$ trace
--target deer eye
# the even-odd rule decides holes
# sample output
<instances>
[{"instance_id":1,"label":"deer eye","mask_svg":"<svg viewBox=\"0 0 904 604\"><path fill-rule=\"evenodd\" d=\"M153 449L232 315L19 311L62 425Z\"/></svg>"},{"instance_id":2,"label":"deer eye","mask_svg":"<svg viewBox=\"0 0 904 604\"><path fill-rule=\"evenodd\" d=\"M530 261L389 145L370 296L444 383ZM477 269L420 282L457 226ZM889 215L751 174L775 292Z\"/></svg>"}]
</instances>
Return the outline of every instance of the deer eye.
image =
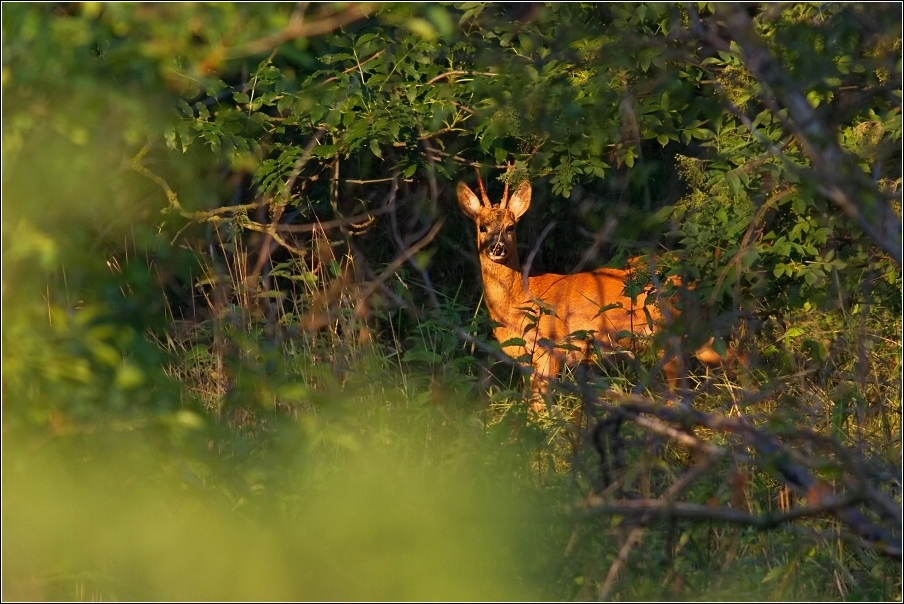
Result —
<instances>
[{"instance_id":1,"label":"deer eye","mask_svg":"<svg viewBox=\"0 0 904 604\"><path fill-rule=\"evenodd\" d=\"M507 231L505 232L510 232L514 231L515 227L515 225L508 225L505 230Z\"/></svg>"},{"instance_id":2,"label":"deer eye","mask_svg":"<svg viewBox=\"0 0 904 604\"><path fill-rule=\"evenodd\" d=\"M487 227L484 225L480 225L479 228L479 232L484 233L488 232L487 231Z\"/></svg>"}]
</instances>

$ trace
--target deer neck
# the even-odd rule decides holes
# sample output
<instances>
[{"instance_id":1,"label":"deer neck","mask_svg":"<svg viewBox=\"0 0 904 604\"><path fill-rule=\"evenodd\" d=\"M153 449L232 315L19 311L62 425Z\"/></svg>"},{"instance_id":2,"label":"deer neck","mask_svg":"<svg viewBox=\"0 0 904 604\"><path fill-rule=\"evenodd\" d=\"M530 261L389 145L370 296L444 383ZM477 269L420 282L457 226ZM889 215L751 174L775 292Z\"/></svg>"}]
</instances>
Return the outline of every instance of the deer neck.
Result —
<instances>
[{"instance_id":1,"label":"deer neck","mask_svg":"<svg viewBox=\"0 0 904 604\"><path fill-rule=\"evenodd\" d=\"M511 325L521 315L521 311L517 310L524 300L521 266L516 252L503 264L495 262L483 256L480 259L481 270L486 302L490 315L493 320L506 325Z\"/></svg>"}]
</instances>

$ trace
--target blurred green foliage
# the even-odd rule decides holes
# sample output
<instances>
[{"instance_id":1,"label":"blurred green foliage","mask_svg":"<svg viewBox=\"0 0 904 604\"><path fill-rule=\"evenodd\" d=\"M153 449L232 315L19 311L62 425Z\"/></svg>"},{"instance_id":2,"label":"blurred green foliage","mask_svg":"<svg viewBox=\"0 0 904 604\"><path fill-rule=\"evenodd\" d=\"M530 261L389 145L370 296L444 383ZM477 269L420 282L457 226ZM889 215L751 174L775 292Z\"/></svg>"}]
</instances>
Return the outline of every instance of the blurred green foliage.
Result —
<instances>
[{"instance_id":1,"label":"blurred green foliage","mask_svg":"<svg viewBox=\"0 0 904 604\"><path fill-rule=\"evenodd\" d=\"M107 431L38 447L14 438L4 439L3 574L4 599L20 600L261 600L520 600L541 597L541 584L530 573L541 536L531 526L542 518L529 490L518 486L499 458L477 472L472 460L464 467L435 464L424 458L404 454L408 439L423 439L411 427L384 420L381 425L396 437L392 444L373 442L324 473L314 435L303 429L282 435L287 441L271 459L281 464L278 479L265 475L265 464L224 464L212 456L182 454L150 446L132 430ZM356 441L351 431L344 442Z\"/></svg>"}]
</instances>

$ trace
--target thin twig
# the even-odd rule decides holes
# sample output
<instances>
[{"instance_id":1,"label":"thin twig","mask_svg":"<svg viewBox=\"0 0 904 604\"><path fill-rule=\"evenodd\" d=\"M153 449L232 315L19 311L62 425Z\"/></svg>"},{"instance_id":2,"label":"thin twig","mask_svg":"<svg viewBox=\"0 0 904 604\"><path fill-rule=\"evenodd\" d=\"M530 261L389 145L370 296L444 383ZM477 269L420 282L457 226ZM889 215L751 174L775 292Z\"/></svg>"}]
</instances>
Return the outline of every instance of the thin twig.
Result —
<instances>
[{"instance_id":1,"label":"thin twig","mask_svg":"<svg viewBox=\"0 0 904 604\"><path fill-rule=\"evenodd\" d=\"M365 314L365 303L378 287L397 271L406 261L432 241L444 223L444 219L439 219L426 235L419 241L406 250L391 263L360 295L360 300L356 310L356 316L360 317Z\"/></svg>"},{"instance_id":2,"label":"thin twig","mask_svg":"<svg viewBox=\"0 0 904 604\"><path fill-rule=\"evenodd\" d=\"M497 77L499 74L491 72L475 72L460 70L451 70L451 71L438 75L426 82L426 85L431 85L442 79L462 75Z\"/></svg>"}]
</instances>

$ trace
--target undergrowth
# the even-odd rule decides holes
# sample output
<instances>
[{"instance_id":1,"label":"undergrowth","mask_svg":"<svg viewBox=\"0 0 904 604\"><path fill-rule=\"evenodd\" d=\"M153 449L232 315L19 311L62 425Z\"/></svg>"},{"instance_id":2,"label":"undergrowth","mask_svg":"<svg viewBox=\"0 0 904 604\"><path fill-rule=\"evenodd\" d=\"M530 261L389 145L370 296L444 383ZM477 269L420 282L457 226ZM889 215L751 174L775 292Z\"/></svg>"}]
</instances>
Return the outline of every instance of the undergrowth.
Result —
<instances>
[{"instance_id":1,"label":"undergrowth","mask_svg":"<svg viewBox=\"0 0 904 604\"><path fill-rule=\"evenodd\" d=\"M332 259L332 267L301 278L273 279L270 292L248 306L215 305L212 299L236 300L243 285L225 281L226 292L206 296L209 318L165 341L172 355L170 377L188 386L220 422L245 438L252 456L241 463L265 467L301 433L308 441L304 471L284 481L277 479L251 493L297 486L300 493L330 475L341 476L349 459L388 447L426 474L449 472L460 478L480 467L502 465L517 498L543 509L532 530L530 578L540 592L554 599L684 599L806 599L817 600L890 599L900 592L900 570L893 562L846 539L836 519L810 518L765 531L706 519L655 521L639 528L616 515L597 517L573 511L587 493L606 492L633 500L659 496L699 462L689 449L635 426L623 431L620 476L614 485L601 480L601 457L589 435L596 418L586 416L580 398L562 388L551 413L537 419L529 414L518 371L502 362L488 365L481 349L459 339L448 326L465 324L490 350L495 345L479 333L481 318L447 298L439 312L412 324L397 311L375 309L366 315L356 314L355 295L336 294L349 285L338 266L352 266L351 259ZM864 314L855 322L838 315L804 313L792 318L795 328L775 322L764 325L749 346L759 352L747 366L731 372L697 366L688 377L688 393L696 410L745 417L792 439L805 428L892 467L900 453L900 352L895 346L901 323L867 326L882 319ZM798 502L781 481L758 465L726 461L685 493L685 498L760 514L785 511ZM644 368L630 362L565 374L603 390L632 392L641 376L655 398L667 394ZM302 514L304 497L282 494L284 514ZM697 427L693 436L720 445L724 436ZM316 317L303 300L323 300ZM312 321L320 321L318 331L303 328ZM899 498L899 484L892 482L889 491ZM825 445L811 440L809 453Z\"/></svg>"}]
</instances>

